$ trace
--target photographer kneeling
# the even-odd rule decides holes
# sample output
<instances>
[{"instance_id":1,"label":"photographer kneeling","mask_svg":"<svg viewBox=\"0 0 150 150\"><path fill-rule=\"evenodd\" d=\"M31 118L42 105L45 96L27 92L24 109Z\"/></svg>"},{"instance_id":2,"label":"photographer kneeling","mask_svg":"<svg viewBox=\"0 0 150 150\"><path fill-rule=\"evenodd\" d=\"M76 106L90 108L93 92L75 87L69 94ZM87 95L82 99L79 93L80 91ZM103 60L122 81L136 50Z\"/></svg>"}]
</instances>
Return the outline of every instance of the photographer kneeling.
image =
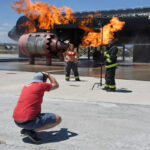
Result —
<instances>
[{"instance_id":1,"label":"photographer kneeling","mask_svg":"<svg viewBox=\"0 0 150 150\"><path fill-rule=\"evenodd\" d=\"M60 116L53 113L41 113L41 105L43 101L44 92L57 89L59 86L59 85L55 78L49 74L45 72L39 72L35 74L33 78L32 83L29 84L24 86L19 99L13 113L13 117L16 125L23 129L19 132L22 134L26 135L34 142L39 142L40 140L40 138L38 138L36 132L54 127L60 123L61 122L61 118ZM47 83L47 78L49 79L50 83Z\"/></svg>"}]
</instances>

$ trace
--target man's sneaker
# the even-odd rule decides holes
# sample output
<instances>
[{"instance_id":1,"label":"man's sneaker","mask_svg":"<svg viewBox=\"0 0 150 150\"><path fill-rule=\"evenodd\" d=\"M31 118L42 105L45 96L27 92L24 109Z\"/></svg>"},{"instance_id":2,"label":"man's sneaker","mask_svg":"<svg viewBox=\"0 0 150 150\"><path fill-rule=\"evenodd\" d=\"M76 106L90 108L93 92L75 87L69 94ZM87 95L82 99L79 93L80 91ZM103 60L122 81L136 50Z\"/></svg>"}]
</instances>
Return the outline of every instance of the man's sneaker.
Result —
<instances>
[{"instance_id":1,"label":"man's sneaker","mask_svg":"<svg viewBox=\"0 0 150 150\"><path fill-rule=\"evenodd\" d=\"M32 130L28 130L26 135L35 143L37 143L41 141L42 140L38 137L37 136L36 132Z\"/></svg>"},{"instance_id":2,"label":"man's sneaker","mask_svg":"<svg viewBox=\"0 0 150 150\"><path fill-rule=\"evenodd\" d=\"M109 89L105 91L110 92L115 92L117 90L115 88L111 89L110 87Z\"/></svg>"},{"instance_id":3,"label":"man's sneaker","mask_svg":"<svg viewBox=\"0 0 150 150\"><path fill-rule=\"evenodd\" d=\"M26 129L22 129L20 132L21 136L24 136L26 131Z\"/></svg>"},{"instance_id":4,"label":"man's sneaker","mask_svg":"<svg viewBox=\"0 0 150 150\"><path fill-rule=\"evenodd\" d=\"M32 141L32 142L37 143L41 141L41 139L37 137L37 136L36 132L32 130L23 129L19 132L23 135L25 135L29 137Z\"/></svg>"}]
</instances>

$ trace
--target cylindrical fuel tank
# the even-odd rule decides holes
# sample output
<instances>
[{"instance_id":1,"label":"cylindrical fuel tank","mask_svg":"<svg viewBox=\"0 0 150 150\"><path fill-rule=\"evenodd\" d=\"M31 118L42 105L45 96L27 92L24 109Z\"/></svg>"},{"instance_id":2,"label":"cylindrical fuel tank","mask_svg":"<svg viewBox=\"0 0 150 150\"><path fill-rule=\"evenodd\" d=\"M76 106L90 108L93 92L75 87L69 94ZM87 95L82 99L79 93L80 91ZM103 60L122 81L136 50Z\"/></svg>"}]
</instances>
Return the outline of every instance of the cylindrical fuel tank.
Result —
<instances>
[{"instance_id":1,"label":"cylindrical fuel tank","mask_svg":"<svg viewBox=\"0 0 150 150\"><path fill-rule=\"evenodd\" d=\"M25 34L20 37L18 41L18 47L20 51L24 54L28 56L43 56L52 55L58 53L63 52L67 49L69 44L59 40L57 36L55 34L51 33L28 33L30 34Z\"/></svg>"}]
</instances>

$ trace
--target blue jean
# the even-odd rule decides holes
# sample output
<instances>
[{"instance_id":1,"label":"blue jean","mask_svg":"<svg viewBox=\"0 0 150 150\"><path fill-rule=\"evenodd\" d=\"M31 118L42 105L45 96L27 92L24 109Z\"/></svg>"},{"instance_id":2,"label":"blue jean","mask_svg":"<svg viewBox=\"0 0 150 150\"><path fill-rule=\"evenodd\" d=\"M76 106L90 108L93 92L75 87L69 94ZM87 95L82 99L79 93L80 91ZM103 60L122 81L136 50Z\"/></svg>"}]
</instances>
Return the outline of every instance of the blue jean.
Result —
<instances>
[{"instance_id":1,"label":"blue jean","mask_svg":"<svg viewBox=\"0 0 150 150\"><path fill-rule=\"evenodd\" d=\"M32 130L43 127L44 126L48 124L52 124L56 122L56 114L52 113L42 113L40 114L33 120L26 123L21 123L15 122L15 123L18 127L23 128L28 130Z\"/></svg>"}]
</instances>

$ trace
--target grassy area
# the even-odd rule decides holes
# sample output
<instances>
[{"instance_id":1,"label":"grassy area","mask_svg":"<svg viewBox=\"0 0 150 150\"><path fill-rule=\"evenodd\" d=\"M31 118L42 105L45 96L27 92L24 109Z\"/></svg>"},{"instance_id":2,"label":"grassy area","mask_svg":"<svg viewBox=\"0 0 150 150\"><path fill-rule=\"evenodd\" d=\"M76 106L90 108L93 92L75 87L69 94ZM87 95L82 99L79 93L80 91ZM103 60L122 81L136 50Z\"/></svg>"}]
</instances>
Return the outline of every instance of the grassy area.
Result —
<instances>
[{"instance_id":1,"label":"grassy area","mask_svg":"<svg viewBox=\"0 0 150 150\"><path fill-rule=\"evenodd\" d=\"M17 54L19 52L16 50L0 50L0 54Z\"/></svg>"},{"instance_id":2,"label":"grassy area","mask_svg":"<svg viewBox=\"0 0 150 150\"><path fill-rule=\"evenodd\" d=\"M6 43L0 43L0 54L17 54L18 53L18 49L16 44Z\"/></svg>"}]
</instances>

